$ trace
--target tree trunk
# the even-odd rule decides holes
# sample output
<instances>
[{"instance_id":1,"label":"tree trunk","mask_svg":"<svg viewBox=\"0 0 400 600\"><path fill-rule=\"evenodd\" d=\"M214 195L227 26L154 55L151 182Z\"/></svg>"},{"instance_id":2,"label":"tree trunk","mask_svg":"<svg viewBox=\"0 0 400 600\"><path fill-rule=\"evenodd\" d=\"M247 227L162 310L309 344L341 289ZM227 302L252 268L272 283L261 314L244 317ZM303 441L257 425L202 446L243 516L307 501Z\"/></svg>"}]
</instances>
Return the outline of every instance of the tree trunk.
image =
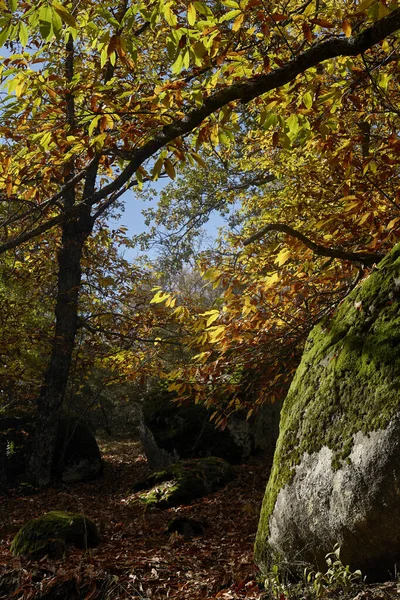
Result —
<instances>
[{"instance_id":1,"label":"tree trunk","mask_svg":"<svg viewBox=\"0 0 400 600\"><path fill-rule=\"evenodd\" d=\"M33 451L30 462L30 477L36 485L43 486L48 485L50 481L59 417L68 380L74 347L78 321L78 303L82 272L81 267L81 261L84 244L91 233L93 226L93 221L90 215L90 208L83 205L81 212L76 220L65 223L62 228L62 238L61 247L58 253L58 288L55 312L56 321L52 351L44 382L37 401L37 418L35 431L33 439Z\"/></svg>"}]
</instances>

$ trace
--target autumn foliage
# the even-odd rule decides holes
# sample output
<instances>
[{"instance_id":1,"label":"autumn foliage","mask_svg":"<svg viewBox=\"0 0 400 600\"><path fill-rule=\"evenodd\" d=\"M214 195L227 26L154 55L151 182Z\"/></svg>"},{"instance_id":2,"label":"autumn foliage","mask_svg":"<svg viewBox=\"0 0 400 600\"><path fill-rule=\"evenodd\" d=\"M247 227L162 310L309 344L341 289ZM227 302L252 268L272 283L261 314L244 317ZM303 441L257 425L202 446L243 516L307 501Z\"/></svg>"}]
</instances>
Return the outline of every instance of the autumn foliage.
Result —
<instances>
[{"instance_id":1,"label":"autumn foliage","mask_svg":"<svg viewBox=\"0 0 400 600\"><path fill-rule=\"evenodd\" d=\"M398 36L400 9L397 1L380 0L309 2L249 0L199 1L123 0L98 3L91 0L65 2L2 0L0 4L1 87L0 160L0 251L5 258L0 289L9 319L3 330L2 351L11 359L13 376L27 382L20 395L37 404L39 420L31 469L39 483L48 482L48 455L55 438L55 424L74 370L79 381L93 368L111 370L110 379L143 377L156 371L181 395L215 405L215 421L223 426L230 411L245 407L250 413L258 402L273 401L284 393L298 361L305 336L315 322L333 308L399 238L399 106ZM110 227L109 220L129 195L158 177L183 178L190 172L200 180L212 156L222 171L235 171L233 186L226 177L216 178L213 192L220 208L229 203L237 209L236 225L221 238L218 251L201 257L199 265L207 285L216 291L212 304L164 285L161 277L142 264L132 267L118 255L118 247L130 245L124 230ZM11 322L18 319L18 335L25 339L19 357ZM166 352L166 345L179 347L179 352ZM7 380L7 367L2 367L2 382Z\"/></svg>"}]
</instances>

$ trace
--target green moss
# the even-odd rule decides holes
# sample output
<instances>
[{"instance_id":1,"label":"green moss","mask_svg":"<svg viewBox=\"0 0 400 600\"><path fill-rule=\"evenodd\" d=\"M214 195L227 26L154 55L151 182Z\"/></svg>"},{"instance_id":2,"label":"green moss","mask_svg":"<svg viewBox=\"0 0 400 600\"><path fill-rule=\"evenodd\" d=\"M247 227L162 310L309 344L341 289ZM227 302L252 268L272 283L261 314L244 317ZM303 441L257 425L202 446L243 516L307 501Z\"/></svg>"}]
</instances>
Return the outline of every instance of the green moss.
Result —
<instances>
[{"instance_id":1,"label":"green moss","mask_svg":"<svg viewBox=\"0 0 400 600\"><path fill-rule=\"evenodd\" d=\"M97 546L99 542L99 537L96 526L90 519L79 514L57 511L52 511L36 519L30 521L18 532L13 541L11 547L11 551L15 556L26 555L33 557L38 557L49 552L54 547L62 548L64 544L70 544L80 548L84 548Z\"/></svg>"},{"instance_id":2,"label":"green moss","mask_svg":"<svg viewBox=\"0 0 400 600\"><path fill-rule=\"evenodd\" d=\"M194 499L211 493L222 487L234 478L232 467L225 460L215 457L206 457L208 458L193 459L182 461L170 466L166 469L152 474L144 481L137 484L134 489L138 494L138 499L145 504L165 508L191 502Z\"/></svg>"},{"instance_id":3,"label":"green moss","mask_svg":"<svg viewBox=\"0 0 400 600\"><path fill-rule=\"evenodd\" d=\"M332 467L339 469L343 461L348 460L353 446L353 435L358 432L366 433L386 427L399 408L400 396L400 244L380 264L365 282L348 296L331 319L325 319L313 329L308 338L302 359L282 409L280 431L272 470L265 494L255 547L257 561L265 564L266 542L269 532L269 518L272 513L280 489L291 481L303 455L318 452L324 445L333 450Z\"/></svg>"}]
</instances>

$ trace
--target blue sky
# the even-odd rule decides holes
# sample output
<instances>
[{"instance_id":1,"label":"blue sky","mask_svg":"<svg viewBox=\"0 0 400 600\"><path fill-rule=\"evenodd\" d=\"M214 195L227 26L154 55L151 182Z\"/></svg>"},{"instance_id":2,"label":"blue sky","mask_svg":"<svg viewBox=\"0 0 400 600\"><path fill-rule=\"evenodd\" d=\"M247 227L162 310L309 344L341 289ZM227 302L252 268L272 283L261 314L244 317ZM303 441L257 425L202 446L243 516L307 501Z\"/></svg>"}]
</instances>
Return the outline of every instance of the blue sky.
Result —
<instances>
[{"instance_id":1,"label":"blue sky","mask_svg":"<svg viewBox=\"0 0 400 600\"><path fill-rule=\"evenodd\" d=\"M134 192L127 192L122 198L124 203L125 209L119 220L110 220L111 226L116 225L125 225L128 229L128 235L133 236L145 232L147 228L144 221L142 211L147 208L156 206L159 198L157 193L152 202L148 201L145 202L138 198ZM226 224L223 218L219 214L215 213L210 216L208 223L203 227L208 237L214 240L217 236L219 228ZM159 193L170 181L169 179L165 180L160 179L152 183L152 187ZM130 250L126 252L126 257L132 259L139 255L139 251ZM5 58L11 54L4 46L0 48L0 57ZM146 254L151 258L155 258L155 251L150 251Z\"/></svg>"},{"instance_id":2,"label":"blue sky","mask_svg":"<svg viewBox=\"0 0 400 600\"><path fill-rule=\"evenodd\" d=\"M114 222L119 225L127 226L128 230L128 235L134 236L147 230L142 213L143 210L152 207L156 207L159 199L158 195L155 196L153 201L143 201L137 197L134 192L127 192L123 197L124 205L125 209L121 216L121 218ZM203 228L209 238L213 240L217 237L219 228L223 227L226 223L222 217L217 213L212 213L208 222ZM159 193L171 180L159 180L151 184ZM139 253L139 251L126 251L126 258L135 258ZM155 258L154 250L146 253L150 258Z\"/></svg>"}]
</instances>

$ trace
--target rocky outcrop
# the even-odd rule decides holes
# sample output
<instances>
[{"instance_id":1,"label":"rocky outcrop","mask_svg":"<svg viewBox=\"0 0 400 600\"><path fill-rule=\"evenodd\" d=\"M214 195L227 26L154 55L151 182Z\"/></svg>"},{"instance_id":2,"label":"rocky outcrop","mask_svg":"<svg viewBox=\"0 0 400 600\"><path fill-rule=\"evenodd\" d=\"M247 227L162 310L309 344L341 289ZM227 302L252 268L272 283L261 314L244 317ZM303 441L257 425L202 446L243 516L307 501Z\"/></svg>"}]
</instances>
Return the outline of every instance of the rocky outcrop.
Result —
<instances>
[{"instance_id":1,"label":"rocky outcrop","mask_svg":"<svg viewBox=\"0 0 400 600\"><path fill-rule=\"evenodd\" d=\"M370 276L346 298L333 317L325 319L311 332L300 364L282 409L280 431L275 457L262 508L255 549L256 561L264 572L275 562L295 573L301 571L307 562L322 571L325 566L325 555L339 543L342 561L353 569L360 569L371 581L387 579L397 572L400 559L400 530L397 525L400 518L400 244L384 259Z\"/></svg>"},{"instance_id":2,"label":"rocky outcrop","mask_svg":"<svg viewBox=\"0 0 400 600\"><path fill-rule=\"evenodd\" d=\"M135 485L134 490L137 494L135 500L138 499L142 503L160 508L166 508L189 503L195 499L212 493L223 487L235 477L231 465L219 457L208 457L181 461L162 470L154 473L145 480Z\"/></svg>"},{"instance_id":3,"label":"rocky outcrop","mask_svg":"<svg viewBox=\"0 0 400 600\"><path fill-rule=\"evenodd\" d=\"M82 481L95 478L102 472L102 462L100 452L96 440L85 422L76 417L64 415L60 419L57 438L57 442L53 459L53 476L66 483ZM34 426L34 418L32 413L21 413L17 415L0 416L0 483L4 488L27 477L26 471L31 451L31 443Z\"/></svg>"},{"instance_id":4,"label":"rocky outcrop","mask_svg":"<svg viewBox=\"0 0 400 600\"><path fill-rule=\"evenodd\" d=\"M66 552L67 544L84 549L97 546L99 542L99 535L95 524L90 519L79 514L57 511L52 511L25 524L15 537L11 546L11 552L17 556L25 556L34 559L39 559L48 554L52 558L61 558Z\"/></svg>"},{"instance_id":5,"label":"rocky outcrop","mask_svg":"<svg viewBox=\"0 0 400 600\"><path fill-rule=\"evenodd\" d=\"M217 456L233 464L242 462L256 451L273 451L278 434L279 415L281 407L278 403L260 408L255 418L248 421L240 415L234 415L229 419L226 429L222 431L214 426L210 419L210 412L203 406L194 403L180 404L174 402L174 394L162 390L148 394L144 399L140 427L140 438L151 468L161 469L182 459L211 456Z\"/></svg>"}]
</instances>

